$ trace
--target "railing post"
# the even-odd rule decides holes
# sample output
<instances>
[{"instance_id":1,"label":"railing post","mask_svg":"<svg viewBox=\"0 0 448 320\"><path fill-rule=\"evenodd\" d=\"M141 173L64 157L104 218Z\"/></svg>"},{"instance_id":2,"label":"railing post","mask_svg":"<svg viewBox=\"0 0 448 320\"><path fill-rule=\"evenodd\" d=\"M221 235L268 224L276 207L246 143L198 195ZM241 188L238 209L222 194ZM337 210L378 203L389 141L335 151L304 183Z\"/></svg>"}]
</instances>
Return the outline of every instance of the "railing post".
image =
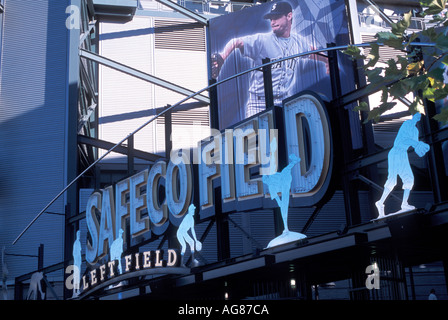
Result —
<instances>
[{"instance_id":1,"label":"railing post","mask_svg":"<svg viewBox=\"0 0 448 320\"><path fill-rule=\"evenodd\" d=\"M264 82L265 100L266 108L271 107L274 105L274 101L272 83L272 76L271 65L266 65L268 66L263 66L263 76ZM268 58L262 59L262 63L265 64L269 63L271 60Z\"/></svg>"}]
</instances>

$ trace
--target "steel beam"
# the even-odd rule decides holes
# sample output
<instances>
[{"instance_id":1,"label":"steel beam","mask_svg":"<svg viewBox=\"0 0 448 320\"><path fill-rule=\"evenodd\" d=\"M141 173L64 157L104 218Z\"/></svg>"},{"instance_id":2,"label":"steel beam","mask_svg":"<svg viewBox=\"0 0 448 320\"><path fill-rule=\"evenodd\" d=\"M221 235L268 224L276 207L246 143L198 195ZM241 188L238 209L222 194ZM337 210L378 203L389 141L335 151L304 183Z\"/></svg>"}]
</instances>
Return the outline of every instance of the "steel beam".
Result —
<instances>
[{"instance_id":1,"label":"steel beam","mask_svg":"<svg viewBox=\"0 0 448 320\"><path fill-rule=\"evenodd\" d=\"M370 0L364 0L365 3L369 4L374 11L390 26L394 23L390 18L390 17L385 14L384 12L374 1Z\"/></svg>"},{"instance_id":2,"label":"steel beam","mask_svg":"<svg viewBox=\"0 0 448 320\"><path fill-rule=\"evenodd\" d=\"M90 52L83 49L80 49L79 53L81 57L98 63L116 70L127 74L140 79L154 84L170 90L183 95L188 96L193 95L195 92L177 85L164 80L143 72L102 56L95 53ZM193 99L209 104L211 99L203 95L198 94L193 97Z\"/></svg>"},{"instance_id":3,"label":"steel beam","mask_svg":"<svg viewBox=\"0 0 448 320\"><path fill-rule=\"evenodd\" d=\"M78 143L82 144L86 144L92 146L102 149L108 150L112 148L116 144L107 141L96 139L82 135L78 135ZM133 149L133 155L137 158L154 162L162 158L162 157L155 154L150 153L139 150ZM129 153L129 148L122 145L115 147L114 151L121 154L128 155Z\"/></svg>"},{"instance_id":4,"label":"steel beam","mask_svg":"<svg viewBox=\"0 0 448 320\"><path fill-rule=\"evenodd\" d=\"M155 0L158 2L192 19L204 25L208 25L208 19L184 7L178 4L168 0Z\"/></svg>"}]
</instances>

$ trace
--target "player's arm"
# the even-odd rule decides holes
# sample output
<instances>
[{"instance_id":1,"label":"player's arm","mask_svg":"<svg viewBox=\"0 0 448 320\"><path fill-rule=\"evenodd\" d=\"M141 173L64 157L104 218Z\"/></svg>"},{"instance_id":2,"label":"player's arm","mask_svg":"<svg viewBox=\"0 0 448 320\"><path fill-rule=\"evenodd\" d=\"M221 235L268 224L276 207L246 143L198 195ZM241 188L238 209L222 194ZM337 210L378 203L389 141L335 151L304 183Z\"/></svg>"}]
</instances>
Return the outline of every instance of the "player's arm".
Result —
<instances>
[{"instance_id":1,"label":"player's arm","mask_svg":"<svg viewBox=\"0 0 448 320\"><path fill-rule=\"evenodd\" d=\"M244 46L244 43L242 39L240 38L236 38L229 41L224 48L223 52L220 53L224 61L225 61L230 54L236 49L238 49L243 50Z\"/></svg>"},{"instance_id":2,"label":"player's arm","mask_svg":"<svg viewBox=\"0 0 448 320\"><path fill-rule=\"evenodd\" d=\"M224 48L222 52L212 54L211 58L212 68L212 76L213 78L217 78L220 72L222 66L229 55L236 49L244 50L244 43L242 39L240 38L236 38L229 41Z\"/></svg>"},{"instance_id":3,"label":"player's arm","mask_svg":"<svg viewBox=\"0 0 448 320\"><path fill-rule=\"evenodd\" d=\"M417 139L407 138L409 139L404 140L404 143L409 146L413 147L416 154L420 157L424 156L429 150L430 148L430 146L424 142Z\"/></svg>"},{"instance_id":4,"label":"player's arm","mask_svg":"<svg viewBox=\"0 0 448 320\"><path fill-rule=\"evenodd\" d=\"M418 156L421 157L423 156L429 151L430 147L429 145L422 141L419 141L419 137L418 130L410 126L404 127L406 124L405 122L402 126L404 130L402 131L405 131L403 136L400 142L402 145L408 147L408 146L413 147ZM405 130L408 129L407 132ZM400 130L399 133L400 135Z\"/></svg>"}]
</instances>

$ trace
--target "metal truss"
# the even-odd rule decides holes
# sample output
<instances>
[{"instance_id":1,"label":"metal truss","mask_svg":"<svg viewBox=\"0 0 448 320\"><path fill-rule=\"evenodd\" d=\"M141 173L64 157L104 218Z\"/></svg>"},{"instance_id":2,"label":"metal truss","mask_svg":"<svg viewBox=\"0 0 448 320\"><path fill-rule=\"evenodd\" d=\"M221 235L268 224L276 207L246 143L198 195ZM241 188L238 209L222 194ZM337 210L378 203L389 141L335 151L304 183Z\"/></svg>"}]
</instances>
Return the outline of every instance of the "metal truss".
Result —
<instances>
[{"instance_id":1,"label":"metal truss","mask_svg":"<svg viewBox=\"0 0 448 320\"><path fill-rule=\"evenodd\" d=\"M98 63L129 75L154 84L162 87L177 93L187 96L194 94L195 92L172 83L154 76L125 65L92 52L86 50L80 49L80 57L84 58L91 61ZM208 104L210 102L209 98L200 94L198 94L191 97L197 100Z\"/></svg>"}]
</instances>

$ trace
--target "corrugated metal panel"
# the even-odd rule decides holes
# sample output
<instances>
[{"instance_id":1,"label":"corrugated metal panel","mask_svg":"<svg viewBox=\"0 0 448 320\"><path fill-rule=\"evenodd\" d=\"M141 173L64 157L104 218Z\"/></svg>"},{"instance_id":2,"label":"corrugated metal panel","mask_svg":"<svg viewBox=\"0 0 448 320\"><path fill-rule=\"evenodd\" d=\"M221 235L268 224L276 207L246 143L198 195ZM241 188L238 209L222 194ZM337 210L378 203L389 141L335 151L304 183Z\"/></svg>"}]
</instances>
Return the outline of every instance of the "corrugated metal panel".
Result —
<instances>
[{"instance_id":1,"label":"corrugated metal panel","mask_svg":"<svg viewBox=\"0 0 448 320\"><path fill-rule=\"evenodd\" d=\"M325 204L321 210L317 215L314 221L309 228L306 233L307 236L314 236L338 230L341 225L346 223L344 200L344 197L342 191L336 191L332 198ZM300 226L303 227L311 215L313 211L311 208L306 208L304 209L295 209L296 215L300 216ZM293 221L297 218L294 218L294 214L290 214L290 221Z\"/></svg>"},{"instance_id":2,"label":"corrugated metal panel","mask_svg":"<svg viewBox=\"0 0 448 320\"><path fill-rule=\"evenodd\" d=\"M64 164L66 149L65 144L67 68L67 30L65 26L67 1L31 0L16 1L6 0L5 5L2 48L0 99L0 194L0 246L6 246L7 253L15 253L36 255L40 243L44 244L44 267L63 260L63 250L64 216L43 214L13 247L12 242L45 205L58 193L63 189L65 172ZM7 261L10 273L9 280L37 269L37 258L8 257ZM64 201L62 197L48 209L49 212L64 213Z\"/></svg>"},{"instance_id":3,"label":"corrugated metal panel","mask_svg":"<svg viewBox=\"0 0 448 320\"><path fill-rule=\"evenodd\" d=\"M205 52L180 50L156 49L154 53L155 55L155 64L154 71L156 76L165 80L172 82L195 92L204 88L207 86L207 69L206 62L207 60ZM173 104L186 97L184 96L158 86L155 89L155 104L159 107L165 106L168 104ZM193 100L189 100L188 102L193 102ZM206 95L207 91L202 94Z\"/></svg>"},{"instance_id":4,"label":"corrugated metal panel","mask_svg":"<svg viewBox=\"0 0 448 320\"><path fill-rule=\"evenodd\" d=\"M212 263L218 261L217 250L217 238L216 225L214 224L211 228L207 236L202 244L202 249L200 253L206 260L208 263ZM195 230L198 240L202 237L208 225L208 221L195 226Z\"/></svg>"},{"instance_id":5,"label":"corrugated metal panel","mask_svg":"<svg viewBox=\"0 0 448 320\"><path fill-rule=\"evenodd\" d=\"M207 61L205 49L198 51L198 48L205 48L205 35L202 27L187 21L179 21L155 20L155 76L169 81L193 91L197 91L202 89L207 86ZM187 133L195 129L190 127L194 125L209 126L209 120L208 107L186 111L180 111L173 113L172 122L173 138L173 148L190 147L194 146L195 144ZM155 87L155 103L158 107L176 103L186 97L181 95L160 87ZM157 125L157 144L159 152L164 150L164 140L159 132L164 131L164 118L159 118ZM180 30L186 26L189 27L193 26L192 33L193 42L184 42L186 35ZM208 136L204 133L195 136L196 141ZM172 44L166 46L163 41L170 38ZM191 102L194 100L190 100L186 102ZM206 95L207 91L202 94ZM159 39L163 36L163 40Z\"/></svg>"},{"instance_id":6,"label":"corrugated metal panel","mask_svg":"<svg viewBox=\"0 0 448 320\"><path fill-rule=\"evenodd\" d=\"M156 20L152 29L153 18L145 17L135 17L132 21L122 24L102 21L100 28L100 54L140 70L194 91L204 88L207 84L207 73L204 28L188 20ZM159 108L169 104L173 104L184 98L184 96L158 86L131 77L105 67L100 67L100 125L99 134L101 139L113 142L118 142L143 123L149 117L136 117L144 111L155 107ZM162 154L165 149L165 139L164 118L159 118L157 122L147 126L135 136L135 148L150 152ZM184 112L176 112L173 117L173 137L178 136L184 139L175 139L175 147L184 146L185 132L192 131L184 125L191 125L195 122L208 127L208 107ZM125 157L112 153L107 159L114 162L122 162L126 161ZM186 36L186 30L194 45L187 44L184 48L179 41L184 41ZM168 47L163 44L166 39L170 39L169 49L154 49Z\"/></svg>"},{"instance_id":7,"label":"corrugated metal panel","mask_svg":"<svg viewBox=\"0 0 448 320\"><path fill-rule=\"evenodd\" d=\"M187 111L175 112L172 116L172 132L171 136L172 146L173 150L184 148L196 148L200 140L210 136L209 120L208 117L209 111L207 107ZM165 119L162 117L157 120L157 126L164 130Z\"/></svg>"},{"instance_id":8,"label":"corrugated metal panel","mask_svg":"<svg viewBox=\"0 0 448 320\"><path fill-rule=\"evenodd\" d=\"M88 200L90 196L94 191L94 189L87 188L83 188L79 190L79 213L86 211L86 208Z\"/></svg>"},{"instance_id":9,"label":"corrugated metal panel","mask_svg":"<svg viewBox=\"0 0 448 320\"><path fill-rule=\"evenodd\" d=\"M251 235L259 244L265 248L271 240L275 238L274 221L274 217L273 210L259 210L261 211L247 212L243 213L249 215L250 222L249 220L250 227L246 229ZM252 244L252 248L255 249L255 244Z\"/></svg>"},{"instance_id":10,"label":"corrugated metal panel","mask_svg":"<svg viewBox=\"0 0 448 320\"><path fill-rule=\"evenodd\" d=\"M90 196L93 193L94 189L90 189L84 188L86 189L80 189L79 192L79 213L84 212L86 209L87 203ZM80 236L81 246L81 255L85 254L86 247L87 233L87 226L86 219L83 219L79 221L79 229L81 232ZM82 270L85 270L85 261L82 267Z\"/></svg>"},{"instance_id":11,"label":"corrugated metal panel","mask_svg":"<svg viewBox=\"0 0 448 320\"><path fill-rule=\"evenodd\" d=\"M230 247L231 257L237 257L249 252L245 251L245 244L247 243L247 239L239 228L235 226L232 222L229 221L229 233ZM241 212L236 212L238 213L231 214L230 217L233 221L250 234L250 228L248 231L248 226L244 226L242 220L242 215L247 215L247 213Z\"/></svg>"},{"instance_id":12,"label":"corrugated metal panel","mask_svg":"<svg viewBox=\"0 0 448 320\"><path fill-rule=\"evenodd\" d=\"M99 138L107 141L118 142L147 121L148 117L140 116L142 112L153 108L154 85L101 65L99 75L100 75ZM126 23L100 22L100 54L111 59L150 74L153 74L153 46L152 19L135 17L132 21ZM151 123L135 136L134 147L144 151L155 152L154 129ZM116 158L116 154L108 158ZM124 161L124 156L117 156L122 158Z\"/></svg>"}]
</instances>

